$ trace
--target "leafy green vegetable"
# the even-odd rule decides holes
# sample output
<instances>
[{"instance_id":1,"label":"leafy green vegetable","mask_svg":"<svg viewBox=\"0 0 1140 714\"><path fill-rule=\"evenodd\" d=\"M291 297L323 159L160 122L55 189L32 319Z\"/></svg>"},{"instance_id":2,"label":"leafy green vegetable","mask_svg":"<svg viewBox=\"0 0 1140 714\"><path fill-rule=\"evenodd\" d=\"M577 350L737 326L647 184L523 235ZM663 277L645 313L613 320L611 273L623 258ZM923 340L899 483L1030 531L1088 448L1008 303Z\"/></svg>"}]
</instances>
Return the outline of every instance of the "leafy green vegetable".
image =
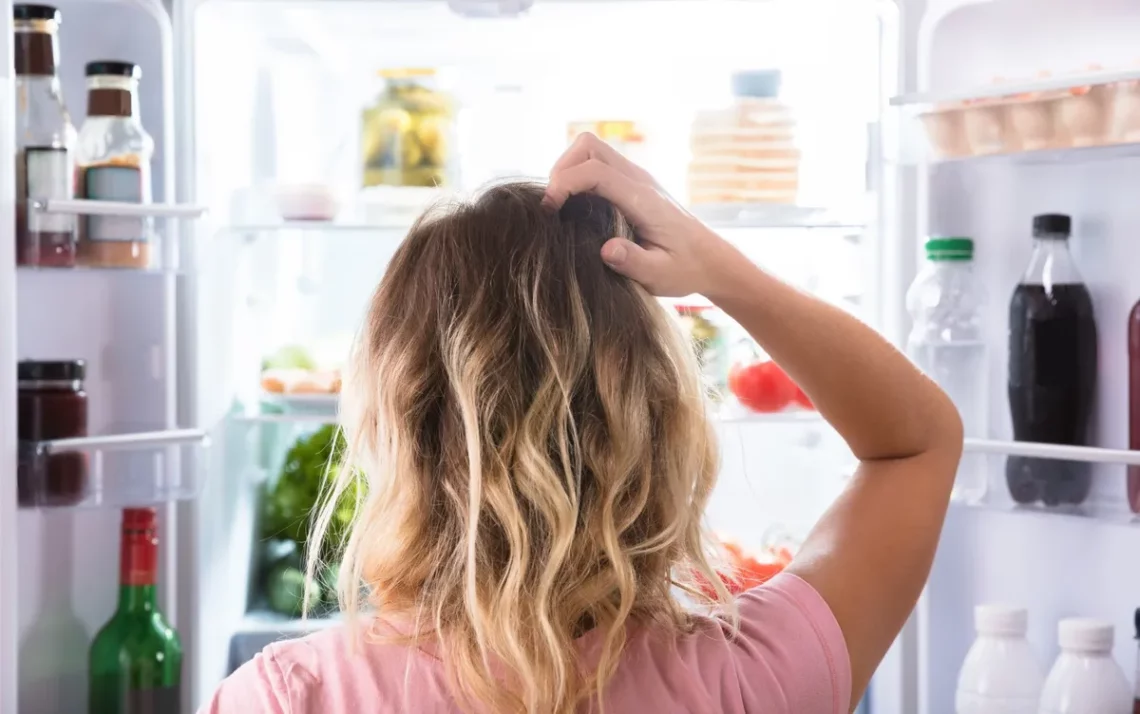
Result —
<instances>
[{"instance_id":1,"label":"leafy green vegetable","mask_svg":"<svg viewBox=\"0 0 1140 714\"><path fill-rule=\"evenodd\" d=\"M291 369L314 370L318 367L315 361L304 347L296 345L287 345L279 349L273 354L263 360L262 365L262 371L269 369Z\"/></svg>"},{"instance_id":2,"label":"leafy green vegetable","mask_svg":"<svg viewBox=\"0 0 1140 714\"><path fill-rule=\"evenodd\" d=\"M302 612L303 599L307 600L310 611L316 611L321 606L321 588L315 583L310 583L306 586L304 573L300 570L282 562L272 570L268 576L266 588L270 607L273 611L290 616L299 616Z\"/></svg>"},{"instance_id":3,"label":"leafy green vegetable","mask_svg":"<svg viewBox=\"0 0 1140 714\"><path fill-rule=\"evenodd\" d=\"M316 515L313 511L323 487L336 479L345 443L334 425L326 425L307 437L300 439L288 450L280 476L266 494L263 503L262 534L264 538L290 540L302 548L308 539ZM354 480L340 497L326 536L322 559L335 561L335 554L355 514L358 483Z\"/></svg>"}]
</instances>

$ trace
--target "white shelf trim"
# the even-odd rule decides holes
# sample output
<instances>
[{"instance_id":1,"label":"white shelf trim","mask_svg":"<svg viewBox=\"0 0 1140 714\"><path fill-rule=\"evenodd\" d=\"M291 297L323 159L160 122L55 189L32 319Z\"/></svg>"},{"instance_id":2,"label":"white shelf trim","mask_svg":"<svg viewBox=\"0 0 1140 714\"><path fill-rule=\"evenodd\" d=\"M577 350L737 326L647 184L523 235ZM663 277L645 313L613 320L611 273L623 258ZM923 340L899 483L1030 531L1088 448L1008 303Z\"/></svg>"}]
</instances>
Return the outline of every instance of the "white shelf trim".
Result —
<instances>
[{"instance_id":1,"label":"white shelf trim","mask_svg":"<svg viewBox=\"0 0 1140 714\"><path fill-rule=\"evenodd\" d=\"M184 218L197 218L203 215L207 210L205 206L190 204L147 204L79 199L65 200L52 199L45 201L33 201L33 208L45 213L83 215L102 215L134 217Z\"/></svg>"},{"instance_id":2,"label":"white shelf trim","mask_svg":"<svg viewBox=\"0 0 1140 714\"><path fill-rule=\"evenodd\" d=\"M37 451L42 454L75 451L119 451L142 450L158 447L188 445L206 446L210 440L205 430L193 429L177 429L161 431L89 437L79 437L36 442Z\"/></svg>"},{"instance_id":3,"label":"white shelf trim","mask_svg":"<svg viewBox=\"0 0 1140 714\"><path fill-rule=\"evenodd\" d=\"M312 413L257 414L240 414L233 416L234 420L240 423L272 423L295 424L314 424L319 425L336 424L338 420L336 413L329 413L316 412Z\"/></svg>"},{"instance_id":4,"label":"white shelf trim","mask_svg":"<svg viewBox=\"0 0 1140 714\"><path fill-rule=\"evenodd\" d=\"M890 106L904 106L941 103L977 99L1002 97L1019 94L1051 91L1083 86L1100 85L1124 81L1140 80L1140 69L1128 69L1111 71L1093 71L1032 80L989 85L949 92L936 92L916 93L897 96L890 99Z\"/></svg>"},{"instance_id":5,"label":"white shelf trim","mask_svg":"<svg viewBox=\"0 0 1140 714\"><path fill-rule=\"evenodd\" d=\"M1140 465L1140 451L1081 446L1073 446L1028 442L1004 441L968 438L964 442L964 451L974 453L1007 455L1057 460L1134 465Z\"/></svg>"}]
</instances>

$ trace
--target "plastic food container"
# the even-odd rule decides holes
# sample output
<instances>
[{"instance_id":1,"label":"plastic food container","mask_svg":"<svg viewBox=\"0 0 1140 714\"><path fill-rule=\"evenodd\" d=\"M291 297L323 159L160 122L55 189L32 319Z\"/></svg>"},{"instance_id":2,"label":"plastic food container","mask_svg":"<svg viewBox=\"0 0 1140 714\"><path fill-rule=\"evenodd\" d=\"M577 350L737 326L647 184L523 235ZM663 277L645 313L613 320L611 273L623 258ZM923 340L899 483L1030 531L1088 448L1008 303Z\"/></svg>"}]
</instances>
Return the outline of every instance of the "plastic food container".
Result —
<instances>
[{"instance_id":1,"label":"plastic food container","mask_svg":"<svg viewBox=\"0 0 1140 714\"><path fill-rule=\"evenodd\" d=\"M941 103L921 109L916 113L937 159L950 159L1053 149L1064 149L1140 142L1140 78L1132 79L1096 81L1087 75L1075 79L1071 86L1030 91Z\"/></svg>"},{"instance_id":2,"label":"plastic food container","mask_svg":"<svg viewBox=\"0 0 1140 714\"><path fill-rule=\"evenodd\" d=\"M1110 113L1109 126L1110 139L1114 142L1119 143L1140 142L1140 79L1117 82L1112 88L1111 104L1112 108Z\"/></svg>"}]
</instances>

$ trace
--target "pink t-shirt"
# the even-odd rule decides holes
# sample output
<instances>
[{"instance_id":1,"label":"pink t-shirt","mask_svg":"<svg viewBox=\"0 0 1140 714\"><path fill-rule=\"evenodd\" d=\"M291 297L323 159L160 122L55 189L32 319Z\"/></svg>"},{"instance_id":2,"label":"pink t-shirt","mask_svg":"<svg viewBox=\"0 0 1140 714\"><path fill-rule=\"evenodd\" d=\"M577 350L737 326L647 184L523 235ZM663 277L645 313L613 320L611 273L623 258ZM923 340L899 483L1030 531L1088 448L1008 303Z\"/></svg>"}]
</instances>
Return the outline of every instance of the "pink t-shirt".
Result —
<instances>
[{"instance_id":1,"label":"pink t-shirt","mask_svg":"<svg viewBox=\"0 0 1140 714\"><path fill-rule=\"evenodd\" d=\"M803 580L787 572L739 597L741 620L739 635L733 638L728 627L713 620L704 621L693 634L683 636L675 647L633 627L616 673L607 685L604 698L607 712L766 714L847 714L851 692L850 664L843 635L828 606L817 592ZM461 714L450 696L443 664L427 653L403 646L369 643L360 638L360 649L350 654L344 628L334 628L297 640L274 643L226 679L201 714ZM585 653L596 648L596 638L588 634L581 641Z\"/></svg>"}]
</instances>

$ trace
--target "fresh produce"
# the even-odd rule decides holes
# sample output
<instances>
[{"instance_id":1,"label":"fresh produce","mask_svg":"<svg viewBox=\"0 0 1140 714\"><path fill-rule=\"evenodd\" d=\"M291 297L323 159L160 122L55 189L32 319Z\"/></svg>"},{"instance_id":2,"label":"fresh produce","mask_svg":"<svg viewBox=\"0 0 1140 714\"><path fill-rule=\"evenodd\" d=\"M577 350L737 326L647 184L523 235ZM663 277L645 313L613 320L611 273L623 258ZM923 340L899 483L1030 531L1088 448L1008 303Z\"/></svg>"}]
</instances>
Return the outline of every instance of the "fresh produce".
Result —
<instances>
[{"instance_id":1,"label":"fresh produce","mask_svg":"<svg viewBox=\"0 0 1140 714\"><path fill-rule=\"evenodd\" d=\"M264 538L293 541L302 550L308 538L314 511L323 487L335 479L340 468L339 461L344 449L344 442L335 425L325 425L309 436L299 439L288 451L280 476L264 496L262 520L262 534ZM359 481L354 480L342 495L326 536L327 552L322 553L322 560L330 563L354 516Z\"/></svg>"},{"instance_id":2,"label":"fresh produce","mask_svg":"<svg viewBox=\"0 0 1140 714\"><path fill-rule=\"evenodd\" d=\"M300 569L282 561L271 569L266 579L266 593L270 607L273 611L294 617L302 614L303 604L307 599L310 612L317 610L322 603L322 591L319 585L314 582L307 585L305 575Z\"/></svg>"},{"instance_id":3,"label":"fresh produce","mask_svg":"<svg viewBox=\"0 0 1140 714\"><path fill-rule=\"evenodd\" d=\"M781 572L792 561L792 552L784 546L769 548L764 556L758 557L746 552L740 545L726 541L723 545L728 567L717 573L732 596L738 595L752 588L763 584ZM703 594L711 598L715 593L710 583L698 574L697 579L698 587Z\"/></svg>"},{"instance_id":4,"label":"fresh produce","mask_svg":"<svg viewBox=\"0 0 1140 714\"><path fill-rule=\"evenodd\" d=\"M728 379L728 388L742 405L752 411L762 413L772 413L781 411L792 403L796 395L797 387L774 361L763 361L746 364L737 364L730 369Z\"/></svg>"},{"instance_id":5,"label":"fresh produce","mask_svg":"<svg viewBox=\"0 0 1140 714\"><path fill-rule=\"evenodd\" d=\"M292 369L310 371L317 369L316 362L305 348L297 345L286 345L262 360L262 371L278 369Z\"/></svg>"},{"instance_id":6,"label":"fresh produce","mask_svg":"<svg viewBox=\"0 0 1140 714\"><path fill-rule=\"evenodd\" d=\"M815 409L808 397L777 363L770 360L736 364L729 370L728 383L729 390L745 408L758 413L775 413L794 405L807 409Z\"/></svg>"}]
</instances>

